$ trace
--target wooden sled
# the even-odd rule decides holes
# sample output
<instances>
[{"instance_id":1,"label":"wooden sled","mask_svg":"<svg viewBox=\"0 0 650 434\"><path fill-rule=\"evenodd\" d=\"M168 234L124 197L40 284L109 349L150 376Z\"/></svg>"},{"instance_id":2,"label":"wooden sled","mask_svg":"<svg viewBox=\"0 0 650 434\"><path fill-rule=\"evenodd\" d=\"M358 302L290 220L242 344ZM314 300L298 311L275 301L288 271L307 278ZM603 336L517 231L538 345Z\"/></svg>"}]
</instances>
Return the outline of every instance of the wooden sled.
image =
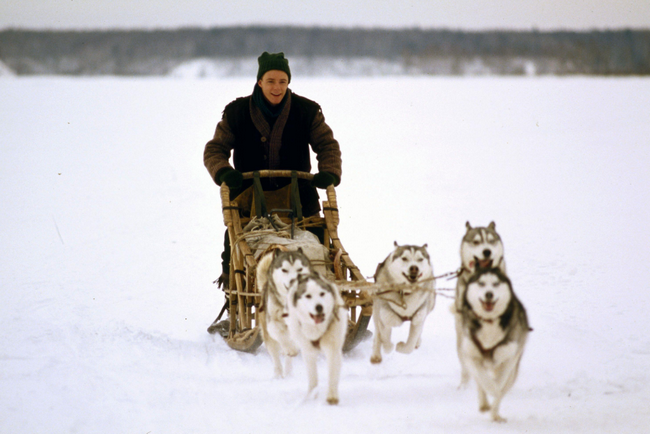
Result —
<instances>
[{"instance_id":1,"label":"wooden sled","mask_svg":"<svg viewBox=\"0 0 650 434\"><path fill-rule=\"evenodd\" d=\"M261 289L256 286L256 273L257 261L251 248L243 235L245 226L250 222L251 218L242 216L242 207L235 201L230 201L230 190L224 182L221 187L222 211L230 242L231 250L229 281L229 288L225 289L227 301L225 307L229 312L229 321L222 325L221 333L230 347L236 350L247 352L255 352L263 342L258 317L261 299ZM330 251L331 263L326 264L334 276L343 298L349 310L349 319L348 332L343 350L349 351L370 334L367 329L372 313L372 298L363 286L370 285L353 262L345 250L338 236L339 213L334 185L326 188L327 200L322 203L323 216L319 215L292 222L290 217L280 217L283 223L292 224L301 229L318 228L324 233L323 244ZM253 179L256 173L260 178L271 177L293 177L299 179L311 180L313 175L305 172L264 170L264 171L243 173L244 179Z\"/></svg>"}]
</instances>

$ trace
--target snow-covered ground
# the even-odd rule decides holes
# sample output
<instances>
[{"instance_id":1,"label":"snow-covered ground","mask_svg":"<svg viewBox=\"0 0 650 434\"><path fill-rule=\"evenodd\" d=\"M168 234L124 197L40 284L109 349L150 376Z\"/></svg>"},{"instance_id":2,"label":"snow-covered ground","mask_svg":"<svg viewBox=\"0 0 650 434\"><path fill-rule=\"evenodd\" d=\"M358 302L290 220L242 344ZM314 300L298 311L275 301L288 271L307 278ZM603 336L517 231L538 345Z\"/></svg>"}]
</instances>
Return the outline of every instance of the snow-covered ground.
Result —
<instances>
[{"instance_id":1,"label":"snow-covered ground","mask_svg":"<svg viewBox=\"0 0 650 434\"><path fill-rule=\"evenodd\" d=\"M221 308L223 297L212 282L218 275L223 232L218 191L202 165L202 152L227 102L252 90L252 79L199 80L88 78L9 78L0 80L0 343L0 433L353 433L364 432L525 433L640 433L650 426L650 278L646 262L650 252L650 122L650 78L443 78L301 79L297 75L291 84L294 92L318 100L343 149L344 175L338 194L342 218L339 235L354 261L368 277L395 242L428 245L437 275L458 268L458 250L466 221L482 226L494 220L504 241L509 274L533 326L517 382L501 406L508 423L495 424L478 411L475 387L458 391L459 370L449 299L441 297L425 328L422 347L411 355L389 354L379 366L369 364L370 341L345 354L339 407L326 405L323 387L317 399L304 401L307 375L299 358L292 378L272 380L272 361L263 346L256 355L235 352L205 330ZM451 289L454 281L437 284Z\"/></svg>"}]
</instances>

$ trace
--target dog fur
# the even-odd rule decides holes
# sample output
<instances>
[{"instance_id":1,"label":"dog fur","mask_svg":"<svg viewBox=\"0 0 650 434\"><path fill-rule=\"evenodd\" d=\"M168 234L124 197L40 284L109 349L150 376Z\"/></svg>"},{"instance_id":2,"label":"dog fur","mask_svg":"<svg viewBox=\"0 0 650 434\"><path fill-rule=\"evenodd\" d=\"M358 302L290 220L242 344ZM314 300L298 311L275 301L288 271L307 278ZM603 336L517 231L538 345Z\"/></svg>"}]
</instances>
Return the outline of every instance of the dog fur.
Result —
<instances>
[{"instance_id":1,"label":"dog fur","mask_svg":"<svg viewBox=\"0 0 650 434\"><path fill-rule=\"evenodd\" d=\"M502 398L515 382L529 329L526 311L514 293L510 280L499 268L490 268L482 269L479 264L472 276L468 280L460 313L461 321L461 342L459 346L459 356L478 386L479 411L491 411L492 421L502 422L506 421L499 414L499 408ZM494 398L491 405L488 400L488 394Z\"/></svg>"},{"instance_id":2,"label":"dog fur","mask_svg":"<svg viewBox=\"0 0 650 434\"><path fill-rule=\"evenodd\" d=\"M497 268L506 275L506 269L503 244L501 238L496 230L496 226L494 222L485 227L473 227L466 221L466 233L462 239L460 248L461 266L457 281L454 305L450 308L454 314L457 339L457 350L461 367L461 387L469 382L469 373L460 354L460 348L462 336L462 318L460 314L468 281L474 274L478 266L482 268Z\"/></svg>"},{"instance_id":3,"label":"dog fur","mask_svg":"<svg viewBox=\"0 0 650 434\"><path fill-rule=\"evenodd\" d=\"M392 352L394 346L391 341L391 328L400 326L407 321L411 322L407 342L399 342L396 347L396 351L408 354L421 345L421 335L426 317L433 309L435 305L435 282L426 243L423 247L409 245L401 246L394 242L395 248L383 262L379 264L375 273L375 282L381 285L388 285L403 284L414 285L413 289L409 289L398 291L386 291L374 297L373 306L373 316L375 331L372 354L370 359L371 363L376 364L382 361L381 349L386 353Z\"/></svg>"},{"instance_id":4,"label":"dog fur","mask_svg":"<svg viewBox=\"0 0 650 434\"><path fill-rule=\"evenodd\" d=\"M288 299L288 315L287 322L289 331L292 338L298 345L306 365L308 377L308 397L318 385L317 366L317 358L320 353L324 354L327 360L328 368L328 383L327 402L332 405L339 404L338 387L342 362L342 351L347 331L348 316L347 309L337 286L327 281L317 273L313 273L307 276L299 276L296 282L292 285Z\"/></svg>"},{"instance_id":5,"label":"dog fur","mask_svg":"<svg viewBox=\"0 0 650 434\"><path fill-rule=\"evenodd\" d=\"M290 288L301 275L306 276L313 272L310 261L303 253L301 249L290 251L275 249L272 253L268 253L261 258L256 269L257 286L262 289L262 306L258 315L259 320L265 345L273 361L274 367L274 375L278 378L291 374L291 358L298 354L299 348L292 340L286 323L287 305L287 299ZM281 355L285 355L285 366L283 371Z\"/></svg>"}]
</instances>

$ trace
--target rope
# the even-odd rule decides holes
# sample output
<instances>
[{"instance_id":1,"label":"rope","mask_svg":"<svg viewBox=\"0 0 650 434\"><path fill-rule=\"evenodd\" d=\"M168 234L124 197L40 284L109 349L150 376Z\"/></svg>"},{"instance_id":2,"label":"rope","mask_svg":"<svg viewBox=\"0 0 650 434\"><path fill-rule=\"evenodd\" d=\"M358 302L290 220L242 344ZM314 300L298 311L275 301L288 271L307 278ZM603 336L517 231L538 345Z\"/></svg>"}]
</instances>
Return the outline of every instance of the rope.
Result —
<instances>
[{"instance_id":1,"label":"rope","mask_svg":"<svg viewBox=\"0 0 650 434\"><path fill-rule=\"evenodd\" d=\"M436 290L436 294L443 297L451 299L455 299L455 288L439 288L437 289ZM452 292L453 290L454 294L449 294L446 292Z\"/></svg>"},{"instance_id":2,"label":"rope","mask_svg":"<svg viewBox=\"0 0 650 434\"><path fill-rule=\"evenodd\" d=\"M444 297L451 298L455 298L455 295L449 295L445 292L455 292L455 288L433 288L423 287L422 284L427 282L434 281L440 278L450 275L457 275L457 272L452 272L444 275L423 279L415 283L409 283L387 284L361 282L356 285L345 285L352 287L358 286L368 291L372 297L388 301L394 302L394 300L389 300L381 296L393 292L399 292L401 297L403 297L418 291L432 291Z\"/></svg>"},{"instance_id":3,"label":"rope","mask_svg":"<svg viewBox=\"0 0 650 434\"><path fill-rule=\"evenodd\" d=\"M452 280L460 275L461 271L461 269L451 272L435 277L435 279L438 279L450 276L447 280Z\"/></svg>"}]
</instances>

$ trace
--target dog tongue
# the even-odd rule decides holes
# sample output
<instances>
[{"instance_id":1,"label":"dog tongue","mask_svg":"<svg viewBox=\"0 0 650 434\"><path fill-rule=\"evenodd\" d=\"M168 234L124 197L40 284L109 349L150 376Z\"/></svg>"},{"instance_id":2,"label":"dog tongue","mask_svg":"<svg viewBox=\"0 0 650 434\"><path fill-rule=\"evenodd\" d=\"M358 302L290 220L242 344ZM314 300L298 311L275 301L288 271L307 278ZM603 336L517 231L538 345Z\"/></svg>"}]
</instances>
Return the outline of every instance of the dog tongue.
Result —
<instances>
[{"instance_id":1,"label":"dog tongue","mask_svg":"<svg viewBox=\"0 0 650 434\"><path fill-rule=\"evenodd\" d=\"M323 322L325 318L325 315L323 314L319 314L315 315L311 314L310 315L316 324L319 324Z\"/></svg>"},{"instance_id":2,"label":"dog tongue","mask_svg":"<svg viewBox=\"0 0 650 434\"><path fill-rule=\"evenodd\" d=\"M485 311L490 312L494 308L495 304L494 302L486 301L481 301L483 307Z\"/></svg>"},{"instance_id":3,"label":"dog tongue","mask_svg":"<svg viewBox=\"0 0 650 434\"><path fill-rule=\"evenodd\" d=\"M492 259L487 259L485 260L479 260L479 266L482 268L487 268L491 266Z\"/></svg>"}]
</instances>

